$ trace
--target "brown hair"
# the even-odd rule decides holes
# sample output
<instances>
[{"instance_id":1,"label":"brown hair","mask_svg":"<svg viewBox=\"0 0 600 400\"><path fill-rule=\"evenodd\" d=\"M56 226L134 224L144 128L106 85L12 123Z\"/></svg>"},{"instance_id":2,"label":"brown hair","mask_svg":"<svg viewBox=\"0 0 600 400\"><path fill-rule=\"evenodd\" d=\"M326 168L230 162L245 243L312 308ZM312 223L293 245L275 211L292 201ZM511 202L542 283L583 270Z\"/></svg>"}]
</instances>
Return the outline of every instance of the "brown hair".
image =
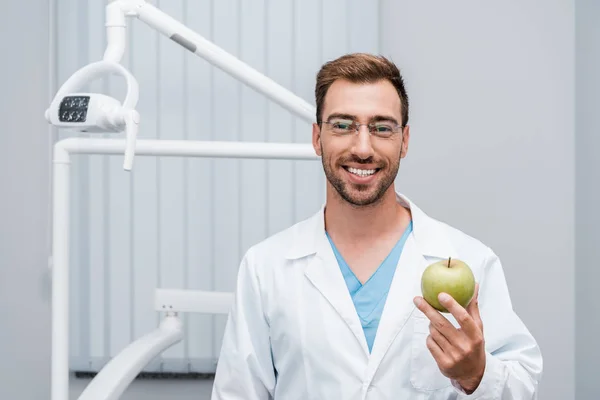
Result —
<instances>
[{"instance_id":1,"label":"brown hair","mask_svg":"<svg viewBox=\"0 0 600 400\"><path fill-rule=\"evenodd\" d=\"M409 103L403 80L399 70L395 64L383 56L379 56L363 53L353 53L342 56L323 65L317 75L315 91L316 105L316 115L317 123L321 123L323 104L328 90L332 83L339 79L344 79L356 83L372 83L381 80L388 80L394 85L400 97L402 110L402 120L401 125L406 126L408 122L408 115Z\"/></svg>"}]
</instances>

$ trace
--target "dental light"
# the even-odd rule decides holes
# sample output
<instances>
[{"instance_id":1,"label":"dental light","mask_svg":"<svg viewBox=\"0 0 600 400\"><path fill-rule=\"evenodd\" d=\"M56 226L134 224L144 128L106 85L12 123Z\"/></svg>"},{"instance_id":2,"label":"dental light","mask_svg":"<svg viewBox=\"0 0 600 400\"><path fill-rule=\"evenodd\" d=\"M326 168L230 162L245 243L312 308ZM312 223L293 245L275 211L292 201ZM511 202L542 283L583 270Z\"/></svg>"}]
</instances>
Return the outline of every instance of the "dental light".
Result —
<instances>
[{"instance_id":1,"label":"dental light","mask_svg":"<svg viewBox=\"0 0 600 400\"><path fill-rule=\"evenodd\" d=\"M139 95L138 83L131 73L121 65L112 61L104 60L85 66L72 75L63 85L57 93L45 114L47 121L57 127L83 132L94 133L117 133L126 132L126 147L123 168L128 171L132 169L135 150L136 139L138 134L140 118L139 113L135 110ZM127 87L127 93L122 105L117 99L107 95L96 93L83 93L79 91L84 85L100 77L111 73L121 75L126 79Z\"/></svg>"}]
</instances>

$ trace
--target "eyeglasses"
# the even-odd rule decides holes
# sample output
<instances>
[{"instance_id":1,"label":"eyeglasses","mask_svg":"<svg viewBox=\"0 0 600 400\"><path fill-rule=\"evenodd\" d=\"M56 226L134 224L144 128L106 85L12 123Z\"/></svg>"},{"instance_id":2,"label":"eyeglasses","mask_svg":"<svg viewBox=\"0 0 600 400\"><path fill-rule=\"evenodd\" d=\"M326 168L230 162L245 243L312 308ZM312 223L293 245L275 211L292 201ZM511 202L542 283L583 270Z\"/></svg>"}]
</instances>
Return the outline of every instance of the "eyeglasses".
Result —
<instances>
[{"instance_id":1,"label":"eyeglasses","mask_svg":"<svg viewBox=\"0 0 600 400\"><path fill-rule=\"evenodd\" d=\"M395 135L395 134L404 127L391 121L382 121L366 124L359 124L352 120L338 119L333 119L329 121L322 121L322 124L326 124L331 131L337 135L346 136L355 134L359 132L361 126L366 125L370 134L381 138L389 138Z\"/></svg>"}]
</instances>

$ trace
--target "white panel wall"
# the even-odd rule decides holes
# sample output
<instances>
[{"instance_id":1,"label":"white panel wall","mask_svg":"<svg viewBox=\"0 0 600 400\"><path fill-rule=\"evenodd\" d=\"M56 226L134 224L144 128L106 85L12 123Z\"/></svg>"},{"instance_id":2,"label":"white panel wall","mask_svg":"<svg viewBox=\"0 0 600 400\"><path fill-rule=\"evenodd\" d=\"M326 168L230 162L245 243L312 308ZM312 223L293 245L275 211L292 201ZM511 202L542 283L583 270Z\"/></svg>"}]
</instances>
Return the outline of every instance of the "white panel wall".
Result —
<instances>
[{"instance_id":1,"label":"white panel wall","mask_svg":"<svg viewBox=\"0 0 600 400\"><path fill-rule=\"evenodd\" d=\"M324 200L324 180L319 162L208 159L136 158L134 171L129 174L122 170L122 156L75 156L72 175L72 366L79 370L96 371L127 344L156 327L160 316L153 311L153 291L158 287L232 291L241 257L249 246L313 213ZM161 9L313 104L314 77L322 62L353 51L378 52L378 8L377 1L339 0L268 1L264 0L165 0L152 2ZM138 79L140 87L141 138L287 142L310 142L310 124L295 119L290 113L135 20L129 25L129 46L124 63ZM104 50L104 0L58 0L57 78L60 85L77 69L101 58ZM186 339L149 366L146 371L213 372L224 325L225 317L185 315ZM119 79L98 81L90 89L123 98L124 88ZM73 134L60 131L60 139Z\"/></svg>"}]
</instances>

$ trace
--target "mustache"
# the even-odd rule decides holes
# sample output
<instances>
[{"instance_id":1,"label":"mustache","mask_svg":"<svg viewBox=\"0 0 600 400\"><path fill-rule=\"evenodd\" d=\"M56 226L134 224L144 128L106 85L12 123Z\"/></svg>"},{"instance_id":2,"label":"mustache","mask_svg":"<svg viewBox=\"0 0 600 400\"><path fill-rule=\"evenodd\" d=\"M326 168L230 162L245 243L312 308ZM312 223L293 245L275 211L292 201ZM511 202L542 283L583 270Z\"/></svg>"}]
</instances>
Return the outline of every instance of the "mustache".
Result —
<instances>
[{"instance_id":1,"label":"mustache","mask_svg":"<svg viewBox=\"0 0 600 400\"><path fill-rule=\"evenodd\" d=\"M346 157L339 160L339 164L353 163L360 164L376 164L380 166L381 162L376 162L376 160L372 157L366 158L362 158L355 156L349 156L351 157Z\"/></svg>"}]
</instances>

